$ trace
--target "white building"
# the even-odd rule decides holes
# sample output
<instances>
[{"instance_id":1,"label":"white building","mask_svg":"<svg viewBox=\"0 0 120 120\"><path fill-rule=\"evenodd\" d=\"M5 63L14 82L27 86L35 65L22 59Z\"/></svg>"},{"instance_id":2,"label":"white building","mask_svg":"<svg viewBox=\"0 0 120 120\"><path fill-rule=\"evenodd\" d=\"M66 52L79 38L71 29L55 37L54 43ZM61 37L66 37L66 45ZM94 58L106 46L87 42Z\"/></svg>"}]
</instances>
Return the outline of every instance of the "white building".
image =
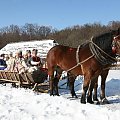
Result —
<instances>
[{"instance_id":1,"label":"white building","mask_svg":"<svg viewBox=\"0 0 120 120\"><path fill-rule=\"evenodd\" d=\"M54 40L46 40L38 41L34 40L36 41L31 41L27 42L29 41L26 42L22 41L24 42L20 42L10 43L8 44L0 50L0 54L9 54L7 53L12 52L14 55L15 52L20 50L24 52L27 50L39 49L38 50L38 54L39 54L41 58L46 58L46 56L48 52L50 49L51 48L56 44Z\"/></svg>"}]
</instances>

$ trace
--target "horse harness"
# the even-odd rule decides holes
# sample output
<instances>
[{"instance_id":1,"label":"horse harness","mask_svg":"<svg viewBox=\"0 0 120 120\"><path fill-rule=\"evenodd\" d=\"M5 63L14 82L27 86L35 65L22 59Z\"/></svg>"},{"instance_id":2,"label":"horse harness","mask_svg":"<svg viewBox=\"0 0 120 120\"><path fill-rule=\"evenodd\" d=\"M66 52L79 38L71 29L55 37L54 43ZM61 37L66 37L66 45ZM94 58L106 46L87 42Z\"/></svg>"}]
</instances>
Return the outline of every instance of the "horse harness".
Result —
<instances>
[{"instance_id":1,"label":"horse harness","mask_svg":"<svg viewBox=\"0 0 120 120\"><path fill-rule=\"evenodd\" d=\"M89 44L90 49L92 53L93 54L94 54L96 59L102 64L100 65L106 65L111 64L117 62L117 59L111 56L104 51L92 41L92 37L91 40ZM113 44L113 43L112 42L112 44ZM115 54L115 53L114 52L114 54Z\"/></svg>"},{"instance_id":2,"label":"horse harness","mask_svg":"<svg viewBox=\"0 0 120 120\"><path fill-rule=\"evenodd\" d=\"M79 57L79 52L83 45L79 45L77 48L76 53L76 60L77 64L71 68L66 71L67 72L68 72L74 69L80 65L81 65L85 62L92 58L93 57L95 57L102 65L106 65L114 63L118 62L117 61L117 59L111 56L104 51L97 45L92 41L92 37L93 38L92 36L91 41L88 42L90 50L92 54L91 56L84 60L80 62ZM117 40L115 40L115 36L112 43L112 47L115 46L116 46Z\"/></svg>"},{"instance_id":3,"label":"horse harness","mask_svg":"<svg viewBox=\"0 0 120 120\"><path fill-rule=\"evenodd\" d=\"M93 55L92 55L86 59L80 62L79 57L79 53L80 49L85 45L83 43L81 46L80 44L77 48L76 53L76 62L77 64L71 68L66 71L67 72L68 72L74 69L80 65L81 65L85 62L92 58L93 57L95 56Z\"/></svg>"},{"instance_id":4,"label":"horse harness","mask_svg":"<svg viewBox=\"0 0 120 120\"><path fill-rule=\"evenodd\" d=\"M116 54L116 49L118 48L120 51L120 42L117 41L120 39L120 37L119 36L115 36L117 37L114 37L112 44L112 49L115 54ZM118 54L118 56L119 56L119 55Z\"/></svg>"}]
</instances>

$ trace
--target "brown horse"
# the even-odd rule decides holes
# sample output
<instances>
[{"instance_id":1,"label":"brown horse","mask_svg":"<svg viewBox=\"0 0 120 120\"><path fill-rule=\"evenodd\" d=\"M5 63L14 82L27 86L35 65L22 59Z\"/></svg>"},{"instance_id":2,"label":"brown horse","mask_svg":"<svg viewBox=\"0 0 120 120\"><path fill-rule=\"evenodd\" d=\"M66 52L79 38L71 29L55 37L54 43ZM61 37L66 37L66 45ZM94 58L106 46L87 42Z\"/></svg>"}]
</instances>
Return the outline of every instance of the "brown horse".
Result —
<instances>
[{"instance_id":1,"label":"brown horse","mask_svg":"<svg viewBox=\"0 0 120 120\"><path fill-rule=\"evenodd\" d=\"M74 74L75 76L80 75L84 75L83 92L82 91L81 103L86 103L86 98L87 90L89 89L88 95L87 98L87 102L92 103L93 103L92 98L92 92L94 87L95 89L94 98L97 99L97 93L96 95L97 89L97 79L100 74L102 78L101 87L102 85L101 95L101 99L104 99L105 97L105 81L109 70L105 70L105 72L103 72L104 69L116 61L115 56L116 58L116 54L120 54L120 52L117 48L119 47L116 47L116 52L113 52L112 47L113 41L113 37L119 34L119 30L115 30L117 31L111 31L98 36L92 38L92 40L82 45L77 48L73 48L66 46L58 45L50 49L47 55L48 75L49 73L50 79L50 95L53 95L54 90L53 87L55 81L54 78L54 70L56 66L58 66L62 69L60 70L69 71L70 74ZM58 89L56 93L58 96ZM116 45L118 43L114 41Z\"/></svg>"},{"instance_id":2,"label":"brown horse","mask_svg":"<svg viewBox=\"0 0 120 120\"><path fill-rule=\"evenodd\" d=\"M100 97L102 101L101 100L102 104L107 103L108 103L110 102L106 99L105 94L105 84L106 80L109 70L109 66L108 64L108 69L105 68L105 70L104 68L101 74L101 96ZM120 56L120 35L117 36L113 38L112 49L113 53L117 55L118 56ZM93 99L94 101L98 101L97 97L97 93L98 81L97 83L98 79L99 78L95 78L97 79L95 84L94 87L94 92ZM119 35L119 30L118 33Z\"/></svg>"}]
</instances>

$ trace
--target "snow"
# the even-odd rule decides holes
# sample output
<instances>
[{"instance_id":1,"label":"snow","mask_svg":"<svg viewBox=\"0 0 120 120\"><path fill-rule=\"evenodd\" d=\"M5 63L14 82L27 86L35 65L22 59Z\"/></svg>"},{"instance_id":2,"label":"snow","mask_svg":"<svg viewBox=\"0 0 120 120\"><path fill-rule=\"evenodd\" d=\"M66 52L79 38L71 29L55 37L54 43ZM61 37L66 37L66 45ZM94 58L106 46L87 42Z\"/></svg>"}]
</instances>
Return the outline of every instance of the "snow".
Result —
<instances>
[{"instance_id":1,"label":"snow","mask_svg":"<svg viewBox=\"0 0 120 120\"><path fill-rule=\"evenodd\" d=\"M21 42L11 43L8 44L0 50L0 54L5 53L3 54L8 54L8 52L12 52L13 54L17 51L21 51L19 50L24 51L29 50L38 49L38 54L39 54L41 58L45 58L47 54L47 53L50 49L51 48L56 44L58 43L54 43L54 40L52 40L48 39L50 40L46 40L38 41L37 40L31 41L22 42L24 41Z\"/></svg>"},{"instance_id":2,"label":"snow","mask_svg":"<svg viewBox=\"0 0 120 120\"><path fill-rule=\"evenodd\" d=\"M82 85L83 81L81 76L78 77L75 82L75 90L78 96L78 99L72 99L70 93L70 92L65 85L61 87L65 89L59 89L60 94L59 98L58 96L50 96L49 93L38 93L33 91L29 89L19 88L13 88L9 83L5 86L1 84L0 85L0 120L119 120L120 118L120 70L110 70L107 78L106 85L106 94L107 98L110 102L110 104L102 105L97 105L86 103L88 104L81 104L80 101L82 89ZM2 52L13 51L21 49L24 51L27 49L31 49L35 48L39 49L39 53L41 50L41 57L45 57L48 51L53 45L53 40L49 40L48 42L46 39L46 42L39 41L15 43L6 45L1 51ZM99 96L100 90L100 81L99 79L98 94ZM59 83L59 85L63 84L67 80L64 80Z\"/></svg>"},{"instance_id":3,"label":"snow","mask_svg":"<svg viewBox=\"0 0 120 120\"><path fill-rule=\"evenodd\" d=\"M81 81L80 77L76 80L75 85L75 89L77 94L79 98L77 99L71 99L70 96L70 91L66 89L60 89L60 92L61 96L50 96L49 94L45 93L36 93L29 89L19 88L14 88L9 84L8 83L5 87L4 85L0 85L0 120L79 120L77 119L84 120L119 120L120 118L120 70L110 70L106 83L106 92L107 98L110 102L110 104L102 105L97 105L86 103L88 104L81 104L80 102L82 85L82 81ZM98 88L98 92L101 90ZM77 87L78 83L80 83ZM100 84L99 83L99 88L100 86Z\"/></svg>"}]
</instances>

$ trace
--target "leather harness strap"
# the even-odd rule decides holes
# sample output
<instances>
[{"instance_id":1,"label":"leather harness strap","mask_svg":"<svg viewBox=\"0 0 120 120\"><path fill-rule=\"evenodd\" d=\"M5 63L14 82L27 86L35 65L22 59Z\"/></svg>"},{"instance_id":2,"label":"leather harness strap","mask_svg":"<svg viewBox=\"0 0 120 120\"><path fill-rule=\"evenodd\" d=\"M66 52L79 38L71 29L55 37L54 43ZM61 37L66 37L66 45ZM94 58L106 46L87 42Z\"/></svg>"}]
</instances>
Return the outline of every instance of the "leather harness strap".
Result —
<instances>
[{"instance_id":1,"label":"leather harness strap","mask_svg":"<svg viewBox=\"0 0 120 120\"><path fill-rule=\"evenodd\" d=\"M80 44L77 48L76 55L76 60L77 64L80 62L79 57L79 51L81 46Z\"/></svg>"}]
</instances>

